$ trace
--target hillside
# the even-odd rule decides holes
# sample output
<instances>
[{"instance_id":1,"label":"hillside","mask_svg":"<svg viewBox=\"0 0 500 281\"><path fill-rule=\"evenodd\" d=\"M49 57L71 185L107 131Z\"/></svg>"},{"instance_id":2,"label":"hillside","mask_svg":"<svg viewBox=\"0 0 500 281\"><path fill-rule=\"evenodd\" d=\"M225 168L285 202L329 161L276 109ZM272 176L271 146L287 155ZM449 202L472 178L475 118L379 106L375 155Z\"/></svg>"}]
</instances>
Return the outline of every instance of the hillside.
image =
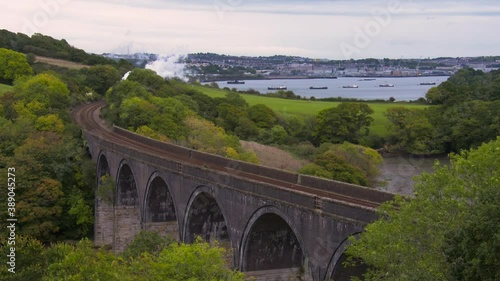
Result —
<instances>
[{"instance_id":1,"label":"hillside","mask_svg":"<svg viewBox=\"0 0 500 281\"><path fill-rule=\"evenodd\" d=\"M70 61L59 59L52 58L40 56L36 56L35 58L35 62L39 62L66 68L80 70L78 69L87 68L91 66L87 65Z\"/></svg>"},{"instance_id":2,"label":"hillside","mask_svg":"<svg viewBox=\"0 0 500 281\"><path fill-rule=\"evenodd\" d=\"M4 29L0 29L0 48L4 48L9 49L26 54L31 54L39 56L52 58L90 65L103 64L117 65L117 62L111 59L95 54L89 54L83 50L72 46L64 39L59 40L46 35L35 33L30 37L21 33L14 33Z\"/></svg>"}]
</instances>

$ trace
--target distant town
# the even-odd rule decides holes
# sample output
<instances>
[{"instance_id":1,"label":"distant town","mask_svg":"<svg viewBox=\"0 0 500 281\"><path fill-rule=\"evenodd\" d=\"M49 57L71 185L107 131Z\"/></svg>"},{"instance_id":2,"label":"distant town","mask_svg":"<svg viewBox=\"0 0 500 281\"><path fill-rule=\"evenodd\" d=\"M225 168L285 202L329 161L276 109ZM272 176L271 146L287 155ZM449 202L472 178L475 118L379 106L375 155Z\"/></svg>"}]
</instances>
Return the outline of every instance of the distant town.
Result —
<instances>
[{"instance_id":1,"label":"distant town","mask_svg":"<svg viewBox=\"0 0 500 281\"><path fill-rule=\"evenodd\" d=\"M237 56L223 55L211 53L194 53L182 57L175 62L185 64L185 75L191 79L203 82L209 81L255 79L299 79L318 78L333 79L337 77L405 77L428 76L450 76L460 69L471 68L485 72L500 69L500 56L476 57L461 57L453 58L449 57L418 59L411 58L391 59L376 59L372 58L353 60L338 60L316 59L294 56L287 56L279 55L264 57ZM155 54L139 53L122 55L105 53L104 56L118 60L123 59L128 60L138 67L143 67L147 64L160 58Z\"/></svg>"}]
</instances>

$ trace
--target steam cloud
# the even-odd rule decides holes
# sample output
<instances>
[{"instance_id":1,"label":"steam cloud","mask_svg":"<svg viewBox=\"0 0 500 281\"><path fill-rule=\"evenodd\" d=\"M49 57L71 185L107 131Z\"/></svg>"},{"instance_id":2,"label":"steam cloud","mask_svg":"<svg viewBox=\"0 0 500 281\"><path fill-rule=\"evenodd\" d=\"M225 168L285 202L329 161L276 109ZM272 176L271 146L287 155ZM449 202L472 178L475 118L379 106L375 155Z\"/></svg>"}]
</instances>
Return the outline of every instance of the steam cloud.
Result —
<instances>
[{"instance_id":1,"label":"steam cloud","mask_svg":"<svg viewBox=\"0 0 500 281\"><path fill-rule=\"evenodd\" d=\"M177 77L187 82L187 78L185 75L185 63L179 63L179 60L185 56L177 53L173 55L160 55L156 61L149 63L144 68L155 71L158 75L164 78L171 77Z\"/></svg>"}]
</instances>

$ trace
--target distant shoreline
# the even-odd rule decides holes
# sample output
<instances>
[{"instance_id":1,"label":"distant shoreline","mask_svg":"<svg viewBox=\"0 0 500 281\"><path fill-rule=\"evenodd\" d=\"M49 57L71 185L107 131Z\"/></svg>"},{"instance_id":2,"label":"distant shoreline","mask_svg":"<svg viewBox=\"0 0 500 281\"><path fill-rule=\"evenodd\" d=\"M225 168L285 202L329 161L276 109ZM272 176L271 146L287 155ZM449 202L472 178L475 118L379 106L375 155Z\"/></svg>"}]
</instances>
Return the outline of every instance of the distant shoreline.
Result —
<instances>
[{"instance_id":1,"label":"distant shoreline","mask_svg":"<svg viewBox=\"0 0 500 281\"><path fill-rule=\"evenodd\" d=\"M361 79L368 78L372 79L381 78L407 78L430 77L439 77L446 76L448 77L452 75L445 75L441 74L439 75L430 75L408 76L349 76L327 77L321 77L299 76L277 76L255 77L251 77L229 78L219 78L212 80L211 79L202 81L202 83L211 82L222 82L238 80L240 81L249 80L281 80L285 79L294 80L303 80L322 79L329 80L327 79L350 78L356 78Z\"/></svg>"}]
</instances>

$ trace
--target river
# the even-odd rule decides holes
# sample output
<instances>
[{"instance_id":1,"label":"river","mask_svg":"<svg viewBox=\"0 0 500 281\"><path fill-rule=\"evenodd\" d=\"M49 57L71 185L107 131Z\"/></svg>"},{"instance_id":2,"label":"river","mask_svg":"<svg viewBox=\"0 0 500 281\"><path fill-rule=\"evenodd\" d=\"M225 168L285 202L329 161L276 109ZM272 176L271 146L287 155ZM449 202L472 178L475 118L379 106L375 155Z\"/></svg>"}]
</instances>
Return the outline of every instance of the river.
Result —
<instances>
[{"instance_id":1,"label":"river","mask_svg":"<svg viewBox=\"0 0 500 281\"><path fill-rule=\"evenodd\" d=\"M384 161L379 168L380 168L381 173L378 180L386 183L378 187L379 189L386 190L395 193L406 195L412 195L414 190L414 184L413 177L421 174L424 172L430 173L434 171L433 167L435 162L438 161L442 165L447 165L451 162L446 155L434 156L402 155L392 154L383 154Z\"/></svg>"},{"instance_id":2,"label":"river","mask_svg":"<svg viewBox=\"0 0 500 281\"><path fill-rule=\"evenodd\" d=\"M340 77L337 79L287 79L265 80L242 80L246 84L227 84L227 81L221 81L217 82L220 87L236 88L238 90L246 90L253 89L263 93L273 92L267 88L283 86L297 94L306 97L324 98L333 97L337 97L363 99L367 100L380 99L388 100L390 97L394 97L397 101L403 101L416 100L426 95L427 91L435 85L420 85L420 83L436 83L436 86L448 79L448 76L433 76L429 77L389 77L369 78L374 80L365 81L366 78L356 77ZM381 84L391 84L395 87L380 87ZM357 85L359 88L342 88L349 85ZM327 89L310 89L310 87L327 87Z\"/></svg>"}]
</instances>

